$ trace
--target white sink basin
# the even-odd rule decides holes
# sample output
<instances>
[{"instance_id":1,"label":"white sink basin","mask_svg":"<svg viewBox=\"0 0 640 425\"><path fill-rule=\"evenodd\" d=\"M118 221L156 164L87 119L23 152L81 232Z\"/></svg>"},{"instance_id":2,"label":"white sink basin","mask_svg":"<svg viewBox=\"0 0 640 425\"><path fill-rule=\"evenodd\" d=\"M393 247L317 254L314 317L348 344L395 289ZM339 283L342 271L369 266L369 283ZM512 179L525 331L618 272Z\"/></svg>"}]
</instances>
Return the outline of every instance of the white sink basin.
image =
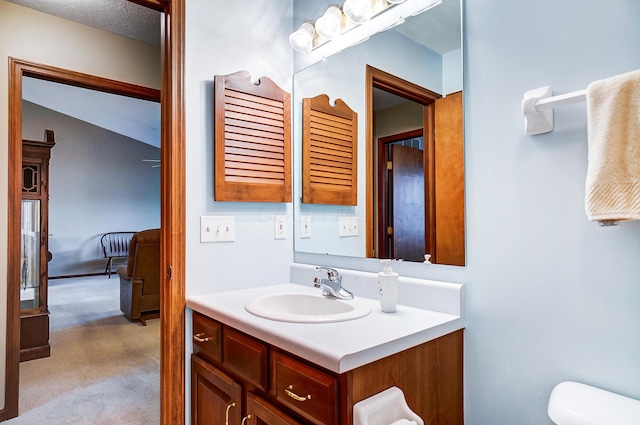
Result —
<instances>
[{"instance_id":1,"label":"white sink basin","mask_svg":"<svg viewBox=\"0 0 640 425\"><path fill-rule=\"evenodd\" d=\"M352 320L367 316L371 311L370 303L360 300L343 300L328 298L320 294L282 293L263 296L252 300L245 305L245 309L250 313L260 317L279 321L301 323L326 323Z\"/></svg>"}]
</instances>

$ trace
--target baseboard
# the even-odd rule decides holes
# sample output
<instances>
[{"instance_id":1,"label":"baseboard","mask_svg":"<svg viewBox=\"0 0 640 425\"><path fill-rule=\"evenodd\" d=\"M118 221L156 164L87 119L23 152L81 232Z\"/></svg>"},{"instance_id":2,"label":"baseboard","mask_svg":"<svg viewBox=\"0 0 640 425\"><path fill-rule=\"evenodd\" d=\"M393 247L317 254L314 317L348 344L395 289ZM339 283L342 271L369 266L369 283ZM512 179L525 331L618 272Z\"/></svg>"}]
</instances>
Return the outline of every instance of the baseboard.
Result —
<instances>
[{"instance_id":1,"label":"baseboard","mask_svg":"<svg viewBox=\"0 0 640 425\"><path fill-rule=\"evenodd\" d=\"M45 346L37 347L26 349L20 350L20 362L24 362L38 359L43 358L50 357L50 345L48 344Z\"/></svg>"},{"instance_id":2,"label":"baseboard","mask_svg":"<svg viewBox=\"0 0 640 425\"><path fill-rule=\"evenodd\" d=\"M99 276L106 275L103 271L98 273L79 274L71 275L53 276L49 276L48 279L51 280L60 279L71 278L84 277ZM116 274L116 272L111 272L111 274Z\"/></svg>"}]
</instances>

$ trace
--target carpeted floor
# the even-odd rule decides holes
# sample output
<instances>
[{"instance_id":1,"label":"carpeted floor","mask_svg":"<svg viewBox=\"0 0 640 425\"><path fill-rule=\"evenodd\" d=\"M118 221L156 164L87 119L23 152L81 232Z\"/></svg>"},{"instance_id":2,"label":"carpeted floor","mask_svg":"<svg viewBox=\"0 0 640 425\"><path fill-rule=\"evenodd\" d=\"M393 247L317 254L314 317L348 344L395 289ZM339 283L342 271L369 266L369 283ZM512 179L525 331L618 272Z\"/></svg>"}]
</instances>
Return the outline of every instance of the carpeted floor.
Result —
<instances>
[{"instance_id":1,"label":"carpeted floor","mask_svg":"<svg viewBox=\"0 0 640 425\"><path fill-rule=\"evenodd\" d=\"M119 281L117 277L97 277L51 280L49 284L50 333L51 357L20 363L20 390L19 417L7 421L2 425L60 425L64 424L159 425L159 355L160 319L149 320L146 327L126 319L119 309Z\"/></svg>"}]
</instances>

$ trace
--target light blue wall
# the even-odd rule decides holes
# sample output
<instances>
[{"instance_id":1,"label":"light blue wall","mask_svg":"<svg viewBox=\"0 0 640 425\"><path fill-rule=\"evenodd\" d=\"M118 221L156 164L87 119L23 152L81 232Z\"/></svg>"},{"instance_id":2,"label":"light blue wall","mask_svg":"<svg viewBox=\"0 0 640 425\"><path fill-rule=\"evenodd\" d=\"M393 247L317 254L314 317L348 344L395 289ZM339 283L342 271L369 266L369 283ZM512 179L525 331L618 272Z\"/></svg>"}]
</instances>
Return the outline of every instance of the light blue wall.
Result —
<instances>
[{"instance_id":1,"label":"light blue wall","mask_svg":"<svg viewBox=\"0 0 640 425\"><path fill-rule=\"evenodd\" d=\"M468 321L465 345L465 387L467 424L547 424L546 405L552 386L563 380L577 380L640 399L640 222L623 223L616 228L602 228L586 219L584 209L584 189L587 161L586 106L582 104L561 107L555 110L556 128L551 134L525 137L520 108L523 92L550 84L557 94L583 89L592 81L640 68L640 3L634 0L587 1L581 0L522 2L494 0L466 2L466 143L468 251L467 303Z\"/></svg>"},{"instance_id":2,"label":"light blue wall","mask_svg":"<svg viewBox=\"0 0 640 425\"><path fill-rule=\"evenodd\" d=\"M291 203L214 202L213 169L213 81L215 75L223 75L245 70L255 77L268 77L287 92L291 91L292 50L288 44L288 36L291 31L292 19L291 0L279 0L264 2L237 0L230 2L203 0L189 0L186 4L186 66L185 79L186 101L186 188L186 279L187 295L213 292L285 282L289 280L288 268L293 260L293 221ZM204 215L235 216L235 242L215 243L200 243L200 217ZM287 240L274 240L275 215L287 215Z\"/></svg>"},{"instance_id":3,"label":"light blue wall","mask_svg":"<svg viewBox=\"0 0 640 425\"><path fill-rule=\"evenodd\" d=\"M635 0L588 1L578 0L525 2L506 0L469 0L465 2L465 125L467 268L404 263L393 266L400 274L466 283L465 380L465 421L466 425L527 424L550 424L546 411L549 394L556 384L565 380L577 380L640 399L640 222L629 222L613 228L602 228L586 219L584 208L584 189L587 161L586 109L584 103L556 109L556 129L550 134L532 137L525 136L521 102L525 91L550 84L557 94L583 89L592 81L640 68L640 3ZM375 271L380 267L377 261L296 253L296 261Z\"/></svg>"},{"instance_id":4,"label":"light blue wall","mask_svg":"<svg viewBox=\"0 0 640 425\"><path fill-rule=\"evenodd\" d=\"M100 235L110 231L134 231L160 227L160 169L152 167L141 159L159 159L160 149L75 119L28 102L23 102L23 138L42 141L45 128L54 130L56 144L51 152L50 173L49 249L53 255L49 268L49 277L97 273L103 273L106 263L100 245Z\"/></svg>"},{"instance_id":5,"label":"light blue wall","mask_svg":"<svg viewBox=\"0 0 640 425\"><path fill-rule=\"evenodd\" d=\"M443 85L442 94L446 95L463 90L463 77L462 73L463 69L463 65L462 61L463 57L463 50L462 49L445 54L442 56L443 76Z\"/></svg>"}]
</instances>

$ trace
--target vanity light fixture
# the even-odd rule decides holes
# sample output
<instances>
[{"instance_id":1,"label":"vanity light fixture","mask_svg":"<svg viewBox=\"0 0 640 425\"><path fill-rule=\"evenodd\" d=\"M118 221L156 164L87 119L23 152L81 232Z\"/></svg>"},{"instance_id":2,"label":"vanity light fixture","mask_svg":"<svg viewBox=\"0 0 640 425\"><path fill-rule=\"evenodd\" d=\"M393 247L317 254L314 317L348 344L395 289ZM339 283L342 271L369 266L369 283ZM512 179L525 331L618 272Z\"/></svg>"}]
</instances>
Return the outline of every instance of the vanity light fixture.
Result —
<instances>
[{"instance_id":1,"label":"vanity light fixture","mask_svg":"<svg viewBox=\"0 0 640 425\"><path fill-rule=\"evenodd\" d=\"M297 51L304 54L308 53L312 50L313 46L313 39L315 34L315 30L313 25L308 22L304 22L296 31L289 36L289 41L292 47Z\"/></svg>"},{"instance_id":2,"label":"vanity light fixture","mask_svg":"<svg viewBox=\"0 0 640 425\"><path fill-rule=\"evenodd\" d=\"M318 34L330 40L334 39L341 35L342 31L341 25L342 19L342 12L339 7L332 5L326 11L322 17L318 18L315 24L315 29Z\"/></svg>"},{"instance_id":3,"label":"vanity light fixture","mask_svg":"<svg viewBox=\"0 0 640 425\"><path fill-rule=\"evenodd\" d=\"M362 24L370 20L372 16L371 0L346 0L343 6L343 10L346 17L353 22L357 24Z\"/></svg>"},{"instance_id":4,"label":"vanity light fixture","mask_svg":"<svg viewBox=\"0 0 640 425\"><path fill-rule=\"evenodd\" d=\"M341 11L338 4L331 5L321 17L317 19L314 26L311 21L306 21L297 31L290 35L289 40L293 48L304 55L300 60L299 66L305 67L325 59L349 47L360 43L372 35L392 28L403 23L406 17L413 16L440 4L443 0L346 0Z\"/></svg>"}]
</instances>

